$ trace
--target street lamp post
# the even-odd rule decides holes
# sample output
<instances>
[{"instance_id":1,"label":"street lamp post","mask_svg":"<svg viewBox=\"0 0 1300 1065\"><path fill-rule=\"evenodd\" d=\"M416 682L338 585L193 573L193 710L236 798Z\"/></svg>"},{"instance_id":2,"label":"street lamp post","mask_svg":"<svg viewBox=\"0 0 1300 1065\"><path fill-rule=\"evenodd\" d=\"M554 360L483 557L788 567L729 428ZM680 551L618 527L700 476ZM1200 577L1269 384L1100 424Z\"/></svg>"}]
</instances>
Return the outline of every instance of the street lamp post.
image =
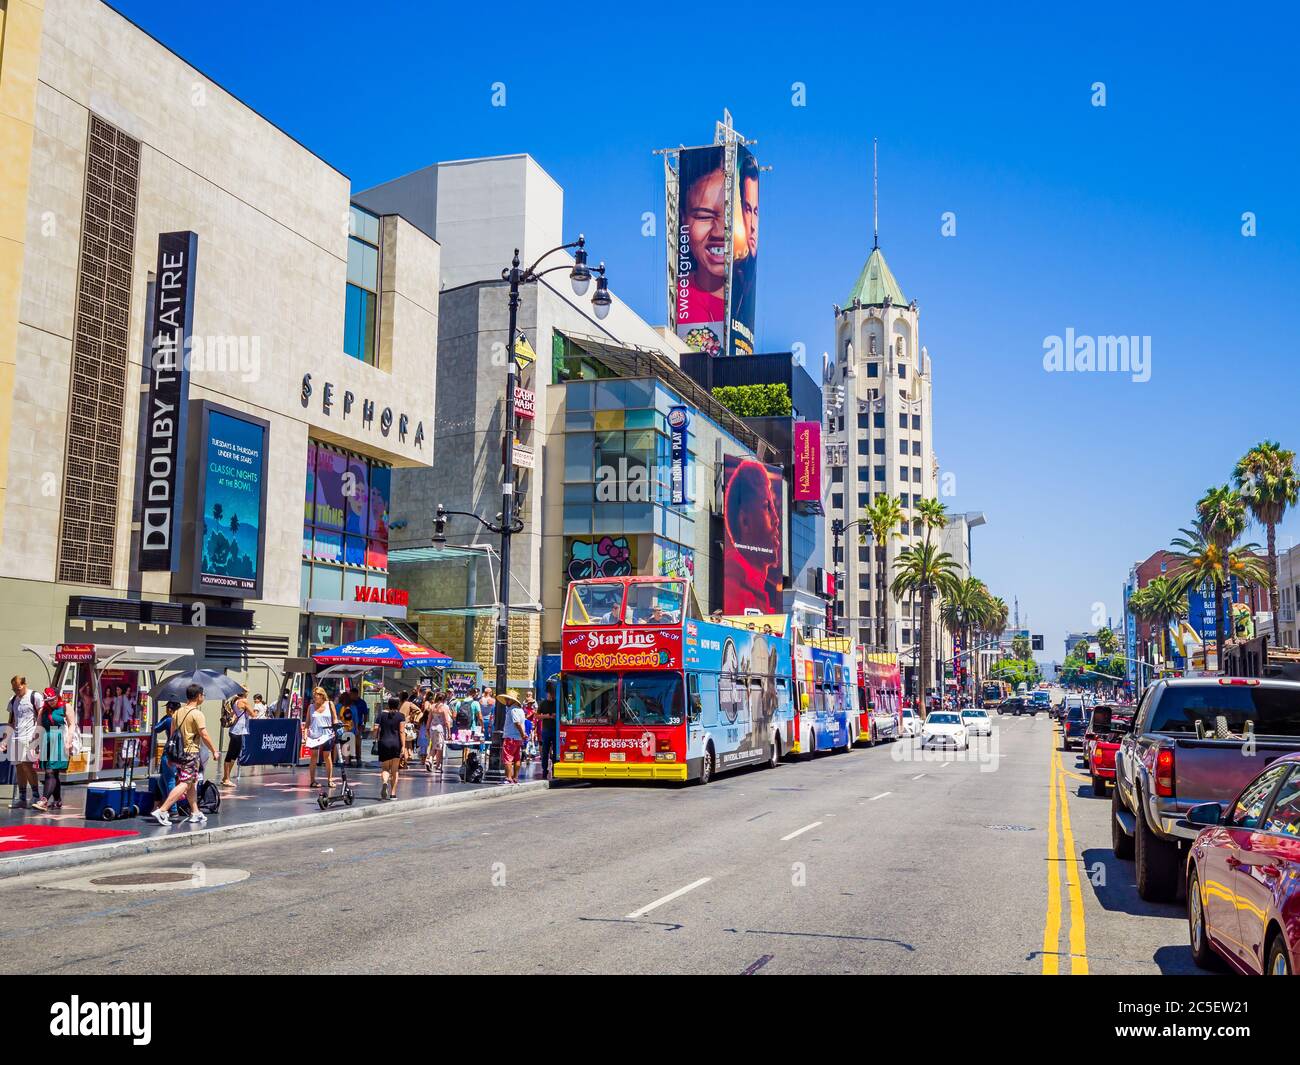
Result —
<instances>
[{"instance_id":1,"label":"street lamp post","mask_svg":"<svg viewBox=\"0 0 1300 1065\"><path fill-rule=\"evenodd\" d=\"M833 617L836 622L834 635L839 635L839 621L841 620L840 599L841 591L847 599L847 590L840 587L841 564L840 540L847 532L855 527L867 524L865 519L855 519L847 524L841 519L832 519L831 528L833 539L833 564L836 583L836 594L832 604ZM844 572L847 573L847 566Z\"/></svg>"},{"instance_id":2,"label":"street lamp post","mask_svg":"<svg viewBox=\"0 0 1300 1065\"><path fill-rule=\"evenodd\" d=\"M471 513L445 510L441 504L437 508L434 542L445 542L444 530L446 515L457 514L473 518L490 531L500 535L500 570L494 654L496 702L494 710L488 773L499 776L504 735L505 705L499 700L508 687L508 653L510 598L511 537L523 530L523 521L516 516L513 463L516 424L515 393L519 370L516 360L520 292L523 285L537 282L546 274L567 269L575 296L585 295L594 276L597 283L592 302L596 318L603 320L608 314L612 303L603 261L593 272L589 266L584 234L578 240L552 248L526 268L521 268L520 251L515 248L511 266L501 271L501 279L509 284L504 435L502 457L502 507L495 523ZM539 271L540 264L553 254L573 249L573 265L561 264Z\"/></svg>"}]
</instances>

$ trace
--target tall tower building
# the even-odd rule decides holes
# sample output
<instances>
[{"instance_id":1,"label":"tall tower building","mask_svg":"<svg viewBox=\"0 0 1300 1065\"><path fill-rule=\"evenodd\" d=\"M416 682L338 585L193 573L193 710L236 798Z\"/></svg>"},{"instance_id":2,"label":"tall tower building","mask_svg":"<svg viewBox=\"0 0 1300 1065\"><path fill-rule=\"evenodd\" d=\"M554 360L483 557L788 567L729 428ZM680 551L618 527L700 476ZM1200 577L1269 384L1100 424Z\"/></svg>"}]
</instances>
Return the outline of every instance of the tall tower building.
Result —
<instances>
[{"instance_id":1,"label":"tall tower building","mask_svg":"<svg viewBox=\"0 0 1300 1065\"><path fill-rule=\"evenodd\" d=\"M864 509L878 495L887 494L900 498L904 522L886 544L876 544L865 521L845 533L841 546L839 602L843 630L868 647L899 652L905 670L917 668L914 649L919 642L920 602L906 599L897 603L888 591L897 552L924 537L917 507L922 499L936 497L937 465L932 446L931 360L919 341L919 311L915 300L907 301L879 246L874 246L843 307L836 306L836 351L824 370L830 396L843 395L843 402L828 408L828 518L842 520L846 527L863 517ZM867 533L865 544L859 544L859 533Z\"/></svg>"}]
</instances>

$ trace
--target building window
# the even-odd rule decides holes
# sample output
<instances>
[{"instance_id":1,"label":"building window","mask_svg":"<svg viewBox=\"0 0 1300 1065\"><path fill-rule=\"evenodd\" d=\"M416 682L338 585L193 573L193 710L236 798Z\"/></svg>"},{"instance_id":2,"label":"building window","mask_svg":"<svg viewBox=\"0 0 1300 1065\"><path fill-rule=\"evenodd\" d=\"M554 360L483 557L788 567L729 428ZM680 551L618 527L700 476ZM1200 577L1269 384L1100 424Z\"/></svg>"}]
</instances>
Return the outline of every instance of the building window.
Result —
<instances>
[{"instance_id":1,"label":"building window","mask_svg":"<svg viewBox=\"0 0 1300 1065\"><path fill-rule=\"evenodd\" d=\"M901 628L901 634L902 642L909 645L912 641L911 637L913 631L909 628Z\"/></svg>"},{"instance_id":2,"label":"building window","mask_svg":"<svg viewBox=\"0 0 1300 1065\"><path fill-rule=\"evenodd\" d=\"M921 467L912 467L912 477L913 481L918 483L922 481Z\"/></svg>"},{"instance_id":3,"label":"building window","mask_svg":"<svg viewBox=\"0 0 1300 1065\"><path fill-rule=\"evenodd\" d=\"M921 429L921 419L920 415L912 415L911 420L911 428L918 431Z\"/></svg>"},{"instance_id":4,"label":"building window","mask_svg":"<svg viewBox=\"0 0 1300 1065\"><path fill-rule=\"evenodd\" d=\"M868 429L870 426L870 415L866 413L859 413L857 417L858 425L858 429Z\"/></svg>"},{"instance_id":5,"label":"building window","mask_svg":"<svg viewBox=\"0 0 1300 1065\"><path fill-rule=\"evenodd\" d=\"M878 412L873 415L873 424L874 428L885 429L885 416L883 412Z\"/></svg>"},{"instance_id":6,"label":"building window","mask_svg":"<svg viewBox=\"0 0 1300 1065\"><path fill-rule=\"evenodd\" d=\"M885 455L885 442L884 438L876 438L873 442L873 452L877 455Z\"/></svg>"},{"instance_id":7,"label":"building window","mask_svg":"<svg viewBox=\"0 0 1300 1065\"><path fill-rule=\"evenodd\" d=\"M832 508L836 510L843 510L843 494L832 494Z\"/></svg>"},{"instance_id":8,"label":"building window","mask_svg":"<svg viewBox=\"0 0 1300 1065\"><path fill-rule=\"evenodd\" d=\"M908 468L904 466L899 466L899 479L903 481L908 481Z\"/></svg>"},{"instance_id":9,"label":"building window","mask_svg":"<svg viewBox=\"0 0 1300 1065\"><path fill-rule=\"evenodd\" d=\"M861 456L866 456L869 451L869 442L866 438L862 438L857 441L857 453Z\"/></svg>"},{"instance_id":10,"label":"building window","mask_svg":"<svg viewBox=\"0 0 1300 1065\"><path fill-rule=\"evenodd\" d=\"M832 468L832 482L836 484L842 483L844 479L844 467L837 466Z\"/></svg>"},{"instance_id":11,"label":"building window","mask_svg":"<svg viewBox=\"0 0 1300 1065\"><path fill-rule=\"evenodd\" d=\"M906 363L898 363L898 376L901 378L906 378Z\"/></svg>"},{"instance_id":12,"label":"building window","mask_svg":"<svg viewBox=\"0 0 1300 1065\"><path fill-rule=\"evenodd\" d=\"M921 453L921 442L915 439L912 443L912 455L915 457L920 457Z\"/></svg>"},{"instance_id":13,"label":"building window","mask_svg":"<svg viewBox=\"0 0 1300 1065\"><path fill-rule=\"evenodd\" d=\"M860 481L865 481L869 479L869 472L866 466L864 465L857 468L857 479Z\"/></svg>"},{"instance_id":14,"label":"building window","mask_svg":"<svg viewBox=\"0 0 1300 1065\"><path fill-rule=\"evenodd\" d=\"M858 608L860 618L867 617L869 616L870 604L868 600L860 600Z\"/></svg>"},{"instance_id":15,"label":"building window","mask_svg":"<svg viewBox=\"0 0 1300 1065\"><path fill-rule=\"evenodd\" d=\"M858 492L858 505L860 509L868 506L870 499L870 492Z\"/></svg>"},{"instance_id":16,"label":"building window","mask_svg":"<svg viewBox=\"0 0 1300 1065\"><path fill-rule=\"evenodd\" d=\"M870 577L869 573L864 573L859 575L858 582L859 588L861 589L870 590Z\"/></svg>"},{"instance_id":17,"label":"building window","mask_svg":"<svg viewBox=\"0 0 1300 1065\"><path fill-rule=\"evenodd\" d=\"M899 428L906 430L908 427L908 415L904 413L899 415Z\"/></svg>"},{"instance_id":18,"label":"building window","mask_svg":"<svg viewBox=\"0 0 1300 1065\"><path fill-rule=\"evenodd\" d=\"M344 351L352 357L372 365L376 362L376 328L378 313L379 231L378 217L353 205L350 209L346 291Z\"/></svg>"},{"instance_id":19,"label":"building window","mask_svg":"<svg viewBox=\"0 0 1300 1065\"><path fill-rule=\"evenodd\" d=\"M882 465L876 465L873 470L873 479L878 482L885 482L885 467Z\"/></svg>"},{"instance_id":20,"label":"building window","mask_svg":"<svg viewBox=\"0 0 1300 1065\"><path fill-rule=\"evenodd\" d=\"M877 361L867 362L867 378L877 378L881 375L879 373L880 365Z\"/></svg>"},{"instance_id":21,"label":"building window","mask_svg":"<svg viewBox=\"0 0 1300 1065\"><path fill-rule=\"evenodd\" d=\"M858 562L870 562L870 547L865 545L860 545L858 549Z\"/></svg>"},{"instance_id":22,"label":"building window","mask_svg":"<svg viewBox=\"0 0 1300 1065\"><path fill-rule=\"evenodd\" d=\"M900 455L905 456L908 454L908 441L901 439L898 442Z\"/></svg>"}]
</instances>

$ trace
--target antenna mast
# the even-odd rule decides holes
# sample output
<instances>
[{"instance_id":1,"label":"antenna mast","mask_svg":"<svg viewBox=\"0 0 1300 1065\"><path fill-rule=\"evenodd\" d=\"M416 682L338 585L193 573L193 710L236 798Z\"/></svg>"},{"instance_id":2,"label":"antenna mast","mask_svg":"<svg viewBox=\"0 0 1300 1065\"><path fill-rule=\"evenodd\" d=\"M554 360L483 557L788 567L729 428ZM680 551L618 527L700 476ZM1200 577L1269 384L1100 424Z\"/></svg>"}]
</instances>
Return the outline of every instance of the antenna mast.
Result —
<instances>
[{"instance_id":1,"label":"antenna mast","mask_svg":"<svg viewBox=\"0 0 1300 1065\"><path fill-rule=\"evenodd\" d=\"M878 141L873 137L873 250L878 249Z\"/></svg>"}]
</instances>

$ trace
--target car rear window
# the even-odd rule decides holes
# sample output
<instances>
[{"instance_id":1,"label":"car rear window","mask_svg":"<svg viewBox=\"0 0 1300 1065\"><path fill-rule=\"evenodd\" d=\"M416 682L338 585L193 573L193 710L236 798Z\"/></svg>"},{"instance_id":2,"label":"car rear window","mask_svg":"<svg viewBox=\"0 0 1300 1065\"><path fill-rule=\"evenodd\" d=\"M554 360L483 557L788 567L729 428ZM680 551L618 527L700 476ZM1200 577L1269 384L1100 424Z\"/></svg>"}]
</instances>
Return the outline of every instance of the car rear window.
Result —
<instances>
[{"instance_id":1,"label":"car rear window","mask_svg":"<svg viewBox=\"0 0 1300 1065\"><path fill-rule=\"evenodd\" d=\"M1196 721L1203 722L1206 738L1240 738L1246 734L1248 721L1257 736L1300 736L1300 692L1286 689L1237 685L1215 684L1169 687L1162 693L1146 729L1152 732L1196 735Z\"/></svg>"}]
</instances>

